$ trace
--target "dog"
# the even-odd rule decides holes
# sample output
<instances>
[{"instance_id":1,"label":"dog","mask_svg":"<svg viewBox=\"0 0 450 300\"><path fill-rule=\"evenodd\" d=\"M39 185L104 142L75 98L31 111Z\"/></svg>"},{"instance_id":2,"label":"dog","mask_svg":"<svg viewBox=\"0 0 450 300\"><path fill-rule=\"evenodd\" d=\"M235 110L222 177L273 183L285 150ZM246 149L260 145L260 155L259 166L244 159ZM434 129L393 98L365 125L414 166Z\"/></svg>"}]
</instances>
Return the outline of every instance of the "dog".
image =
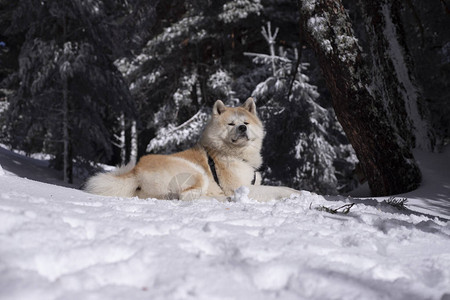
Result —
<instances>
[{"instance_id":1,"label":"dog","mask_svg":"<svg viewBox=\"0 0 450 300\"><path fill-rule=\"evenodd\" d=\"M217 100L213 107L211 116L197 144L188 150L168 155L151 154L143 156L135 166L131 164L108 173L100 173L90 178L85 185L85 190L91 193L107 196L170 199L191 200L201 198L214 198L220 200L229 199L239 187L246 186L249 190L249 196L261 201L265 201L289 196L299 191L284 187L276 187L260 186L261 176L257 170L262 165L261 149L265 132L263 124L257 115L256 106L253 98L248 98L241 107L227 107L221 100Z\"/></svg>"}]
</instances>

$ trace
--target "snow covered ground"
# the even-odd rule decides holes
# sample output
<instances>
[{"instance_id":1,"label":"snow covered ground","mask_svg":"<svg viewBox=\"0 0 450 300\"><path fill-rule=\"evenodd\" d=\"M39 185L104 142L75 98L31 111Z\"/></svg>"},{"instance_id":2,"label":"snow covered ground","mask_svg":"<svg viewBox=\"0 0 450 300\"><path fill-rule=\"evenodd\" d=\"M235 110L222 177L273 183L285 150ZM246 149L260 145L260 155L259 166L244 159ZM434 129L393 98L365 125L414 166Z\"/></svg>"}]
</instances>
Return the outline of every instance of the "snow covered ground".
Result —
<instances>
[{"instance_id":1,"label":"snow covered ground","mask_svg":"<svg viewBox=\"0 0 450 300\"><path fill-rule=\"evenodd\" d=\"M79 190L35 181L15 176L0 156L0 189L0 299L252 299L450 299L450 165L450 152L448 148L444 154L417 153L425 178L422 188L407 195L410 210L402 211L374 200L339 197L325 197L305 192L282 201L265 203L247 202L243 194L233 202L223 203L212 200L201 200L189 202L114 198L91 195ZM349 203L356 203L347 214L331 214L320 207L336 208ZM24 159L21 176L28 170ZM40 179L38 173L27 177Z\"/></svg>"}]
</instances>

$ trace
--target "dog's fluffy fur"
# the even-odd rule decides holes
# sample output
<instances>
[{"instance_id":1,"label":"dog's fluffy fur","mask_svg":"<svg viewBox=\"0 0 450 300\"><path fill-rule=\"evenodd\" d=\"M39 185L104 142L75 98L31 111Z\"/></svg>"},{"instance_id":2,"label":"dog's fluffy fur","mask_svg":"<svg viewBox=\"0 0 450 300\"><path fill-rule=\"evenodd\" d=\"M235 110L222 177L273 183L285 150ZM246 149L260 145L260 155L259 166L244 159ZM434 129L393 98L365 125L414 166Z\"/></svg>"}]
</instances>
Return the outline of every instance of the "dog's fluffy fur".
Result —
<instances>
[{"instance_id":1,"label":"dog's fluffy fur","mask_svg":"<svg viewBox=\"0 0 450 300\"><path fill-rule=\"evenodd\" d=\"M241 186L247 186L250 190L250 196L263 200L288 196L296 191L288 188L280 187L256 187L251 185L256 173L256 185L260 184L260 177L256 171L263 162L260 153L265 132L262 123L258 117L254 100L250 98L240 107L233 108L225 106L223 102L218 99L214 105L211 118L206 126L198 144L192 148L185 151L169 155L147 155L142 157L136 166L132 164L120 168L113 172L97 174L88 180L85 187L86 191L96 194L110 196L129 197L190 200L202 197L213 197L217 199L225 199L233 194L236 189ZM208 162L208 156L213 159L219 184L215 180Z\"/></svg>"}]
</instances>

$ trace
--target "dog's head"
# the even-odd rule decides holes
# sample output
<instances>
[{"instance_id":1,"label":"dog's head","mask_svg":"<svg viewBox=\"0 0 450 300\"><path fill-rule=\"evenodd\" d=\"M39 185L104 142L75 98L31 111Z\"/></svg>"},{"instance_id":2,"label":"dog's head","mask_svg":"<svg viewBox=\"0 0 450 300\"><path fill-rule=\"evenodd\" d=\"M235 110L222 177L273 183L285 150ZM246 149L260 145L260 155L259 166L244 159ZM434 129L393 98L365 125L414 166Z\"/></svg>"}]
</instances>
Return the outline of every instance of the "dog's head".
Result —
<instances>
[{"instance_id":1,"label":"dog's head","mask_svg":"<svg viewBox=\"0 0 450 300\"><path fill-rule=\"evenodd\" d=\"M217 100L213 107L211 119L206 128L202 138L203 142L207 145L213 148L218 149L228 148L229 149L237 148L252 147L259 152L264 135L264 129L262 123L257 115L255 102L252 98L248 98L242 106L238 107L227 107L221 100Z\"/></svg>"}]
</instances>

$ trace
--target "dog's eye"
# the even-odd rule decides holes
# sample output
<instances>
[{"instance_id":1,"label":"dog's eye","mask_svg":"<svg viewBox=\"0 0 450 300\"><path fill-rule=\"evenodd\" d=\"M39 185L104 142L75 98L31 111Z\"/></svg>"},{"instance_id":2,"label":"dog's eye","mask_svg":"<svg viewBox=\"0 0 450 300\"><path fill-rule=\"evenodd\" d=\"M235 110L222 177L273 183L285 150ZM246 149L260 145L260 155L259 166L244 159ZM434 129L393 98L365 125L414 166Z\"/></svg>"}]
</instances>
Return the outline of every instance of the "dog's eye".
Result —
<instances>
[{"instance_id":1,"label":"dog's eye","mask_svg":"<svg viewBox=\"0 0 450 300\"><path fill-rule=\"evenodd\" d=\"M244 122L244 125L248 125L249 123L248 122Z\"/></svg>"},{"instance_id":2,"label":"dog's eye","mask_svg":"<svg viewBox=\"0 0 450 300\"><path fill-rule=\"evenodd\" d=\"M235 126L235 124L233 123L228 123L229 126Z\"/></svg>"}]
</instances>

